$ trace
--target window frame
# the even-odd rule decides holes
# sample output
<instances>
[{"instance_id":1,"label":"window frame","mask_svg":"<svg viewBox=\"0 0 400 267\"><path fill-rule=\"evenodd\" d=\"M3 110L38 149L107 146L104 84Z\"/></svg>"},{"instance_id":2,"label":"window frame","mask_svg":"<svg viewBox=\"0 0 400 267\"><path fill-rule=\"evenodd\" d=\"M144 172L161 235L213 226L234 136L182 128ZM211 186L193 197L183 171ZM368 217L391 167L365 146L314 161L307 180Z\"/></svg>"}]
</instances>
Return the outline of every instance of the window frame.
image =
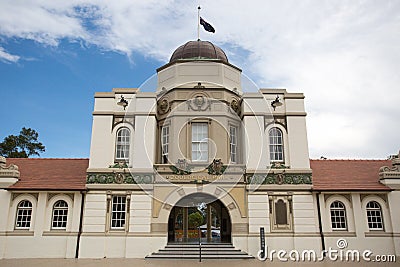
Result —
<instances>
[{"instance_id":1,"label":"window frame","mask_svg":"<svg viewBox=\"0 0 400 267\"><path fill-rule=\"evenodd\" d=\"M62 199L56 200L52 207L51 220L51 224L50 226L52 230L66 230L68 223L69 207L68 203L64 200ZM65 214L58 215L56 216L64 218L61 221L62 224L66 224L63 226L54 226L55 222L59 222L55 220L55 211L63 211L64 213ZM56 205L59 203L63 203L66 205L61 207L56 207Z\"/></svg>"},{"instance_id":2,"label":"window frame","mask_svg":"<svg viewBox=\"0 0 400 267\"><path fill-rule=\"evenodd\" d=\"M238 127L234 125L230 125L229 128L229 137L230 159L230 163L236 164L239 162L238 155ZM234 130L234 134L232 134L232 130Z\"/></svg>"},{"instance_id":3,"label":"window frame","mask_svg":"<svg viewBox=\"0 0 400 267\"><path fill-rule=\"evenodd\" d=\"M329 206L329 213L330 223L332 231L348 231L348 228L349 226L347 213L346 206L342 201L338 200L335 200L331 202ZM337 215L332 213L332 211L341 212L343 212L342 216L341 214ZM332 206L336 203L337 203L341 205L343 207L336 207ZM344 223L345 227L337 227L337 224L342 224L340 223ZM336 220L337 219L333 220L333 218L342 218L340 221ZM334 225L335 223L335 227Z\"/></svg>"},{"instance_id":4,"label":"window frame","mask_svg":"<svg viewBox=\"0 0 400 267\"><path fill-rule=\"evenodd\" d=\"M280 128L276 127L273 127L268 130L269 150L270 161L273 162L285 162L284 140L284 136L283 132ZM272 135L272 133L278 133L280 134L276 134ZM279 138L281 142L277 142L279 141Z\"/></svg>"},{"instance_id":5,"label":"window frame","mask_svg":"<svg viewBox=\"0 0 400 267\"><path fill-rule=\"evenodd\" d=\"M19 201L16 207L16 211L14 228L17 230L29 230L31 227L32 226L33 204L30 200L26 199L21 199L23 200ZM29 203L30 205L30 207L21 207L22 202L23 203ZM29 214L29 215L20 214L20 211L30 211ZM28 226L21 226L20 227L19 222L23 222L28 224ZM24 216L29 217L29 221L27 220L22 221L22 220Z\"/></svg>"},{"instance_id":6,"label":"window frame","mask_svg":"<svg viewBox=\"0 0 400 267\"><path fill-rule=\"evenodd\" d=\"M116 131L115 138L115 161L120 162L129 162L130 159L132 132L128 127L121 127ZM119 140L120 136L119 135L122 131L127 131L128 135L121 136L121 138L124 138L124 140ZM124 156L126 157L121 157Z\"/></svg>"},{"instance_id":7,"label":"window frame","mask_svg":"<svg viewBox=\"0 0 400 267\"><path fill-rule=\"evenodd\" d=\"M107 197L107 221L106 232L119 232L123 231L128 232L129 230L130 204L131 196L132 195L128 193L126 194L117 193L119 194L108 194ZM117 213L115 212L114 211L114 201L113 203L114 197L121 197L125 198L125 203L124 201L125 209L123 212L124 214L124 224L120 226L113 226L113 221L115 218L112 216ZM117 222L120 218L116 218ZM121 210L116 212L121 213Z\"/></svg>"},{"instance_id":8,"label":"window frame","mask_svg":"<svg viewBox=\"0 0 400 267\"><path fill-rule=\"evenodd\" d=\"M195 121L197 122L191 122L191 148L190 146L191 152L191 161L197 163L201 163L208 162L209 158L209 140L208 142L209 136L209 123L200 121L199 122ZM202 135L207 135L205 137L199 140L194 140L194 136L195 132L194 129L197 129L198 126L204 126L206 130L204 132L200 132L196 131L197 136ZM200 159L196 158L195 160L194 158L194 152L199 152L200 154ZM198 150L194 150L193 148L195 144L200 149ZM206 158L202 160L201 156L204 154L202 153L206 154ZM203 145L206 149L204 150L202 149ZM205 139L207 141L202 141ZM203 131L203 127L201 128Z\"/></svg>"},{"instance_id":9,"label":"window frame","mask_svg":"<svg viewBox=\"0 0 400 267\"><path fill-rule=\"evenodd\" d=\"M366 213L368 229L371 231L384 231L384 219L382 207L380 203L374 200L369 200L371 201L368 201L365 207L366 209ZM378 211L379 213L379 217L368 214L374 211ZM380 218L380 222L376 222L370 221L370 218L373 218ZM379 224L382 226L380 227L372 228L371 225L372 224ZM367 207L372 203L373 203L377 205L379 207Z\"/></svg>"},{"instance_id":10,"label":"window frame","mask_svg":"<svg viewBox=\"0 0 400 267\"><path fill-rule=\"evenodd\" d=\"M269 197L269 212L270 220L271 232L292 232L293 230L293 215L292 200L292 196L290 195L272 195L270 196ZM278 224L277 221L277 208L276 204L281 201L285 204L286 212L286 224Z\"/></svg>"},{"instance_id":11,"label":"window frame","mask_svg":"<svg viewBox=\"0 0 400 267\"><path fill-rule=\"evenodd\" d=\"M166 164L168 163L169 149L169 143L170 129L170 125L165 125L161 127L161 162L162 164ZM167 140L166 141L166 142L163 141Z\"/></svg>"}]
</instances>

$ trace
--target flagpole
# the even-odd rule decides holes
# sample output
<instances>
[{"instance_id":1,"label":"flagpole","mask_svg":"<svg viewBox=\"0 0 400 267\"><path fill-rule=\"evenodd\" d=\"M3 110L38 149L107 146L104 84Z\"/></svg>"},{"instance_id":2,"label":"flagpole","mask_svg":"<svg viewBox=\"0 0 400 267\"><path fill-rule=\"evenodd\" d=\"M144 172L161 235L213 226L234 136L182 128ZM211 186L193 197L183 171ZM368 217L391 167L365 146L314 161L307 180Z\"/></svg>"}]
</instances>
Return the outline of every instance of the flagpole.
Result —
<instances>
[{"instance_id":1,"label":"flagpole","mask_svg":"<svg viewBox=\"0 0 400 267\"><path fill-rule=\"evenodd\" d=\"M197 25L198 23L197 31L198 41L200 41L200 11L201 7L199 5L198 7L198 16Z\"/></svg>"}]
</instances>

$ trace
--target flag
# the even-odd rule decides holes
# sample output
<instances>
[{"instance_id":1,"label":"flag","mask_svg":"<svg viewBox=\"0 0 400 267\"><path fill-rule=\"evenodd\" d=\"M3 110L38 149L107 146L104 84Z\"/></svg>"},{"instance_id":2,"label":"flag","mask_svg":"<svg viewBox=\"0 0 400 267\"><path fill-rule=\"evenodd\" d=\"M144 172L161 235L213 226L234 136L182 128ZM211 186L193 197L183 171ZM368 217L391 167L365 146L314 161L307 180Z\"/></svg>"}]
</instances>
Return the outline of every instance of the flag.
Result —
<instances>
[{"instance_id":1,"label":"flag","mask_svg":"<svg viewBox=\"0 0 400 267\"><path fill-rule=\"evenodd\" d=\"M200 23L204 28L206 31L210 32L215 33L215 30L213 26L200 17Z\"/></svg>"}]
</instances>

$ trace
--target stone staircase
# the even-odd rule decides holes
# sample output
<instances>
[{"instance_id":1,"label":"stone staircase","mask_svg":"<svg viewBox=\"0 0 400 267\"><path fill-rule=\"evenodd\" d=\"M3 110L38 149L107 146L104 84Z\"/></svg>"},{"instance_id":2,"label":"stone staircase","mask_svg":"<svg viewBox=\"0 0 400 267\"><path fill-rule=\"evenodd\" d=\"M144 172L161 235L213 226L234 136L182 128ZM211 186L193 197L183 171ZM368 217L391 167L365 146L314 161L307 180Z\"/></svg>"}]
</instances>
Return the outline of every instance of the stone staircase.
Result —
<instances>
[{"instance_id":1,"label":"stone staircase","mask_svg":"<svg viewBox=\"0 0 400 267\"><path fill-rule=\"evenodd\" d=\"M165 248L164 248L145 257L147 259L199 259L200 250L198 243L168 243ZM255 258L247 254L247 253L235 248L231 243L206 243L201 245L201 259L250 259Z\"/></svg>"}]
</instances>

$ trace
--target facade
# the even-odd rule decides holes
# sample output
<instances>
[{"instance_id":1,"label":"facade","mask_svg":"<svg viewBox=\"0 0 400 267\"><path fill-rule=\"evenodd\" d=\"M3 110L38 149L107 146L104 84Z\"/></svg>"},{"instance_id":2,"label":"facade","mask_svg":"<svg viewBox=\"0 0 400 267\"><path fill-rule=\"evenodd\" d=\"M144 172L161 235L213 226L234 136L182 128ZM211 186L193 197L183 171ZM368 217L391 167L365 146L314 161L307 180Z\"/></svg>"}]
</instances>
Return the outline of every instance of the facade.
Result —
<instances>
[{"instance_id":1,"label":"facade","mask_svg":"<svg viewBox=\"0 0 400 267\"><path fill-rule=\"evenodd\" d=\"M288 93L285 89L261 89L257 92L248 92L242 87L241 69L231 64L223 51L212 43L198 40L189 42L176 49L168 63L157 70L157 87L152 93L130 88L114 88L111 92L95 93L90 159L0 159L0 215L0 258L41 258L45 257L68 258L144 258L172 243L177 244L197 242L199 238L205 243L228 243L256 258L260 248L260 227L265 229L266 244L270 250L314 250L318 252L329 247L335 247L338 238L346 238L349 249L369 249L378 254L391 254L400 256L400 209L394 205L400 201L400 160L398 155L391 160L309 160L303 93Z\"/></svg>"}]
</instances>

